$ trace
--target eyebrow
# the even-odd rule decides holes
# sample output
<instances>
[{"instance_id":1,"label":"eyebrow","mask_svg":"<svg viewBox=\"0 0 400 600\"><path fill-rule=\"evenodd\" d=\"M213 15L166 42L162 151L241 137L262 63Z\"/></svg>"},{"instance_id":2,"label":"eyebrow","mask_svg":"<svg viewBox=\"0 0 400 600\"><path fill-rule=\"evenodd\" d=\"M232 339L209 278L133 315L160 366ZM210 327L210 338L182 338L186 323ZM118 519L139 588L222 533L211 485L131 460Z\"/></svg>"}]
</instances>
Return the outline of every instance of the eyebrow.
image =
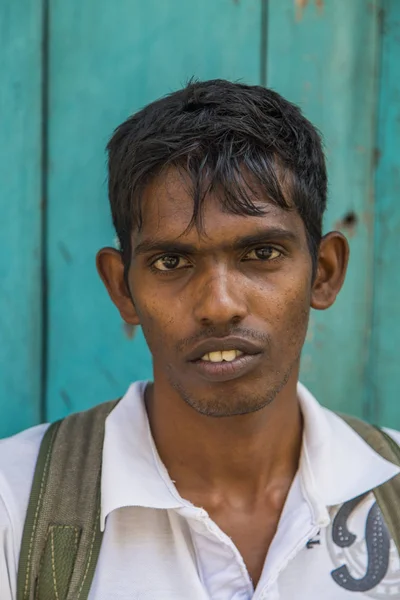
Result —
<instances>
[{"instance_id":1,"label":"eyebrow","mask_svg":"<svg viewBox=\"0 0 400 600\"><path fill-rule=\"evenodd\" d=\"M294 242L298 241L298 236L292 231L281 228L268 228L251 235L237 237L232 243L228 243L223 246L224 249L229 249L240 250L259 243L264 243L267 241L281 241ZM136 256L152 252L164 252L194 254L199 254L199 250L195 245L175 239L171 240L162 240L154 238L148 238L139 243L133 250L134 257Z\"/></svg>"}]
</instances>

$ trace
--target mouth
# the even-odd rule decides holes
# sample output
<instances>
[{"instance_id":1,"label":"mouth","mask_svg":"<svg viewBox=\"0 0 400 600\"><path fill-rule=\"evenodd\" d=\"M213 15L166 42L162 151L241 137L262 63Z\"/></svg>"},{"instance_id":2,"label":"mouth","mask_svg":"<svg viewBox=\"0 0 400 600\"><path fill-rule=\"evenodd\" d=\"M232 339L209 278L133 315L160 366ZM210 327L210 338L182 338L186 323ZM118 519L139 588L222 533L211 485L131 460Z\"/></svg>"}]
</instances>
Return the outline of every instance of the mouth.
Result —
<instances>
[{"instance_id":1,"label":"mouth","mask_svg":"<svg viewBox=\"0 0 400 600\"><path fill-rule=\"evenodd\" d=\"M258 365L261 359L263 352L260 346L251 341L240 338L235 338L232 337L208 340L197 346L188 357L188 361L192 368L196 370L197 374L208 381L220 382L227 381L238 378L248 373Z\"/></svg>"},{"instance_id":2,"label":"mouth","mask_svg":"<svg viewBox=\"0 0 400 600\"><path fill-rule=\"evenodd\" d=\"M190 362L204 359L207 363L207 359L211 362L232 362L237 359L242 355L253 355L258 354L264 351L264 346L257 342L243 337L235 336L228 336L220 338L209 338L196 345L186 357L186 361Z\"/></svg>"}]
</instances>

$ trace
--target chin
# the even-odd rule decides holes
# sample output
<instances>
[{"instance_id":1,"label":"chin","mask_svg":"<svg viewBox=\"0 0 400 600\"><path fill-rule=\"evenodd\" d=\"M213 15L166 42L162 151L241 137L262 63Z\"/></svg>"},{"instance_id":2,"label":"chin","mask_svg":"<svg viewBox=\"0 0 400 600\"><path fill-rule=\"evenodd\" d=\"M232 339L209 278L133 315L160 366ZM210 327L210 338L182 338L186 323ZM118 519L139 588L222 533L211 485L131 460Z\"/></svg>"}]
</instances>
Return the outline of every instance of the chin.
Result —
<instances>
[{"instance_id":1,"label":"chin","mask_svg":"<svg viewBox=\"0 0 400 600\"><path fill-rule=\"evenodd\" d=\"M179 393L184 402L197 412L203 415L213 417L230 417L251 414L261 410L272 403L277 395L285 385L286 381L274 382L265 382L261 385L258 379L257 386L258 390L255 389L254 383L245 385L238 380L213 386L215 389L211 390L209 386L207 390L194 389L178 384L173 385Z\"/></svg>"},{"instance_id":2,"label":"chin","mask_svg":"<svg viewBox=\"0 0 400 600\"><path fill-rule=\"evenodd\" d=\"M270 403L265 401L254 404L250 404L247 402L242 403L226 404L222 402L205 403L203 402L194 402L186 401L190 406L199 413L206 416L217 418L222 418L238 416L242 416L255 413L259 411Z\"/></svg>"}]
</instances>

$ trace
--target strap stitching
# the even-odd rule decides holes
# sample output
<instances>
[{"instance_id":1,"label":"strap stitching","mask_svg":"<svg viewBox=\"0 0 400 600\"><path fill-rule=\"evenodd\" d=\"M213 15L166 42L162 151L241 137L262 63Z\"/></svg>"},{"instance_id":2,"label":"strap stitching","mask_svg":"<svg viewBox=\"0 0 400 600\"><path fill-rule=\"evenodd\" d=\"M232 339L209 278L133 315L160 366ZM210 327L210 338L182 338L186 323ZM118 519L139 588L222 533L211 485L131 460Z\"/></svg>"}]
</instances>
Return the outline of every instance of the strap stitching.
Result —
<instances>
[{"instance_id":1,"label":"strap stitching","mask_svg":"<svg viewBox=\"0 0 400 600\"><path fill-rule=\"evenodd\" d=\"M43 471L38 502L35 513L30 542L29 547L27 562L27 567L25 583L24 594L24 599L26 599L28 590L30 572L31 568L31 560L33 545L33 540L35 535L38 519L40 509L44 490L44 482L51 456L52 444L50 444L47 454L45 464ZM56 431L56 429L53 434L52 439L53 441Z\"/></svg>"},{"instance_id":2,"label":"strap stitching","mask_svg":"<svg viewBox=\"0 0 400 600\"><path fill-rule=\"evenodd\" d=\"M68 525L49 525L48 531L46 537L45 549L47 548L49 537L54 537L54 531L56 530L73 529L75 532L75 537L74 541L75 547L75 551L79 550L78 549L79 537L80 532L80 528L76 526ZM43 572L43 565L45 557L45 551L44 551L41 559L40 564L37 581L37 587L35 593L35 600L40 600L38 595L40 587L41 576ZM52 550L52 556L53 554L53 548ZM55 590L55 591L57 595L57 590ZM52 558L53 561L53 555Z\"/></svg>"},{"instance_id":3,"label":"strap stitching","mask_svg":"<svg viewBox=\"0 0 400 600\"><path fill-rule=\"evenodd\" d=\"M43 565L45 558L45 551L43 551L39 566L38 576L37 579L35 591L35 600L40 600L39 595L40 586L41 578L43 571ZM48 543L48 539L50 534L51 527L49 527L46 535L45 548L46 548Z\"/></svg>"},{"instance_id":4,"label":"strap stitching","mask_svg":"<svg viewBox=\"0 0 400 600\"><path fill-rule=\"evenodd\" d=\"M86 567L85 573L78 592L77 600L79 600L85 581L88 573L92 557L96 533L96 529L98 524L98 520L100 515L100 508L99 508L96 515L95 524L93 529L93 533L90 548L88 560Z\"/></svg>"},{"instance_id":5,"label":"strap stitching","mask_svg":"<svg viewBox=\"0 0 400 600\"><path fill-rule=\"evenodd\" d=\"M75 551L76 553L78 549L78 545L79 533L80 531L78 527L74 527L75 531ZM71 527L73 526L68 526Z\"/></svg>"},{"instance_id":6,"label":"strap stitching","mask_svg":"<svg viewBox=\"0 0 400 600\"><path fill-rule=\"evenodd\" d=\"M51 546L52 566L52 570L53 580L54 590L56 598L56 600L59 600L59 597L57 588L57 584L55 568L55 561L54 540L54 529L52 526L51 535Z\"/></svg>"}]
</instances>

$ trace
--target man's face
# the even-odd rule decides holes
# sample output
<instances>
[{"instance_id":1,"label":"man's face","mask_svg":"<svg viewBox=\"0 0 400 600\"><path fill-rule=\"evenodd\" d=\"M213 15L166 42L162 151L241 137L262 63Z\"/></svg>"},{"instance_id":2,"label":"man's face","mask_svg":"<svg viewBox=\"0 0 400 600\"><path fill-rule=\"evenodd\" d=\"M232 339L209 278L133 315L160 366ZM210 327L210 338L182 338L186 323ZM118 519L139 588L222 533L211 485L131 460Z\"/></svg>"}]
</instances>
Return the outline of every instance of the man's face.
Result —
<instances>
[{"instance_id":1,"label":"man's face","mask_svg":"<svg viewBox=\"0 0 400 600\"><path fill-rule=\"evenodd\" d=\"M133 235L132 259L128 279L136 313L153 357L155 382L178 392L185 401L201 413L216 416L226 416L253 412L268 404L292 377L297 378L300 355L307 329L312 283L312 264L302 220L295 210L285 211L265 200L259 201L267 213L261 217L234 215L223 210L217 196L209 195L204 203L201 228L188 227L192 218L193 204L188 183L178 171L172 170L154 180L146 189L143 206L144 221L142 231Z\"/></svg>"}]
</instances>

